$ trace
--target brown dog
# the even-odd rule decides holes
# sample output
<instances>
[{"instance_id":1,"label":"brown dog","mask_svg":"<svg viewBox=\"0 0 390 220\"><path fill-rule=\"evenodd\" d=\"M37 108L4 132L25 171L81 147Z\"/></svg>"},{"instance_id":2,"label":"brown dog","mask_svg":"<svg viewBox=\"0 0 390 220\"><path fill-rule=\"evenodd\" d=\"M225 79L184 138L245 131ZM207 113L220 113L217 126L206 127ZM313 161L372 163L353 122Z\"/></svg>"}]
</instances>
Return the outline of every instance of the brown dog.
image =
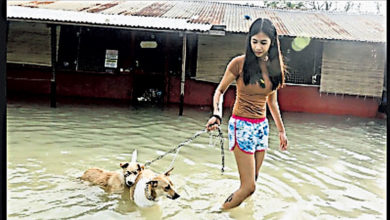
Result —
<instances>
[{"instance_id":1,"label":"brown dog","mask_svg":"<svg viewBox=\"0 0 390 220\"><path fill-rule=\"evenodd\" d=\"M144 166L136 162L137 156L137 152L136 149L133 153L131 162L120 163L120 167L123 169L123 173L108 171L98 168L91 168L85 171L83 175L79 179L90 182L95 185L98 185L106 191L110 193L120 193L124 191L125 185L130 188L134 183L140 173L144 168Z\"/></svg>"},{"instance_id":2,"label":"brown dog","mask_svg":"<svg viewBox=\"0 0 390 220\"><path fill-rule=\"evenodd\" d=\"M154 205L157 200L156 200L160 195L166 194L168 198L174 200L180 197L173 188L173 184L169 178L170 172L174 169L172 168L163 174L158 174L158 175L151 170L147 169L142 170L137 178L135 183L130 189L130 199L134 201L138 206L142 207L146 207Z\"/></svg>"}]
</instances>

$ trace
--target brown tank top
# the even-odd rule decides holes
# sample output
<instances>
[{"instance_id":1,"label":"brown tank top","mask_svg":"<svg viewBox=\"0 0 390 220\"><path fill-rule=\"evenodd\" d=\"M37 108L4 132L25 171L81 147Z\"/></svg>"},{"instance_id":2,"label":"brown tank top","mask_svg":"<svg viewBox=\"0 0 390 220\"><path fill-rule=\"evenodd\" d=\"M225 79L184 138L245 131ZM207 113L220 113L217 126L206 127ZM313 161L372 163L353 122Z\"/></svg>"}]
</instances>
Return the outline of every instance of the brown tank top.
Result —
<instances>
[{"instance_id":1,"label":"brown tank top","mask_svg":"<svg viewBox=\"0 0 390 220\"><path fill-rule=\"evenodd\" d=\"M266 103L268 95L272 93L272 84L268 76L268 72L263 71L263 77L265 84L265 88L262 88L258 83L245 85L243 79L243 67L245 56L241 55L236 57L231 60L226 69L233 73L236 77L236 98L233 109L233 114L242 117L255 119L260 118L266 117Z\"/></svg>"}]
</instances>

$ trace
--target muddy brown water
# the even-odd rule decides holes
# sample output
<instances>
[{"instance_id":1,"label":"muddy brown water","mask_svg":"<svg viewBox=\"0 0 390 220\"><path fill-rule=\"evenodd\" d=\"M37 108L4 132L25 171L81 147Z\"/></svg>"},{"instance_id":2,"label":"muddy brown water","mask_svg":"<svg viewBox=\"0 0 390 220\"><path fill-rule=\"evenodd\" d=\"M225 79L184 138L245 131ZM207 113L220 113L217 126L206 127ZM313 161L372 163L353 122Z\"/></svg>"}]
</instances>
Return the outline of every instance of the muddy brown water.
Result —
<instances>
[{"instance_id":1,"label":"muddy brown water","mask_svg":"<svg viewBox=\"0 0 390 220\"><path fill-rule=\"evenodd\" d=\"M47 103L32 103L12 102L7 107L7 214L9 219L386 219L386 120L353 117L284 112L283 117L289 140L289 151L281 152L278 148L278 139L275 124L270 117L270 146L258 179L256 192L238 208L219 213L213 211L239 186L237 167L232 153L225 149L225 173L221 175L221 156L219 147L210 145L209 135L204 134L182 148L175 162L171 178L181 197L174 201L164 197L154 207L140 208L122 194L108 194L96 186L90 186L76 179L89 167L99 167L107 170L120 171L119 162L130 160L133 150L137 149L139 162L146 162L174 147L202 129L208 118L210 111L186 107L183 116L178 116L178 109L174 107L157 108L153 107L136 108L128 106L65 104L51 109ZM153 171L162 172L168 167L173 157L170 155L150 165ZM227 123L230 112L226 111L222 128L225 138L225 148L227 148Z\"/></svg>"}]
</instances>

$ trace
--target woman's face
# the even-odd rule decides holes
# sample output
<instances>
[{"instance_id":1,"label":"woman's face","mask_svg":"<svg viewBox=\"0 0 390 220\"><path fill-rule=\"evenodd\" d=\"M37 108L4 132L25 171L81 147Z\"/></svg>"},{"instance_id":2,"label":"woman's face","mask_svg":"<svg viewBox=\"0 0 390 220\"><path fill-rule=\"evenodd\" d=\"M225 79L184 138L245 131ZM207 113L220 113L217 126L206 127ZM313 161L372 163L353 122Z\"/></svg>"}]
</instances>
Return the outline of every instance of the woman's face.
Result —
<instances>
[{"instance_id":1,"label":"woman's face","mask_svg":"<svg viewBox=\"0 0 390 220\"><path fill-rule=\"evenodd\" d=\"M250 40L252 50L256 57L265 57L267 54L271 44L271 40L267 35L262 32L259 32L259 33L252 36Z\"/></svg>"}]
</instances>

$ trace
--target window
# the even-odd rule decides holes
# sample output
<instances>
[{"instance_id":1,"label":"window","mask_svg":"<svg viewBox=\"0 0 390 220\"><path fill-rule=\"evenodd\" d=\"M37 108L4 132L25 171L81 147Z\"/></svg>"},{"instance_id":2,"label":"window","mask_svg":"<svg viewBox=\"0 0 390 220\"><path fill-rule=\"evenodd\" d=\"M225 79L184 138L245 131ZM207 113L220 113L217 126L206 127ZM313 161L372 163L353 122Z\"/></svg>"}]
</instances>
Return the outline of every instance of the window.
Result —
<instances>
[{"instance_id":1,"label":"window","mask_svg":"<svg viewBox=\"0 0 390 220\"><path fill-rule=\"evenodd\" d=\"M303 46L299 45L297 47L297 41L294 41L294 38L286 37L281 38L281 47L282 53L288 74L286 74L286 83L305 84L312 84L319 85L320 83L321 66L322 58L322 42L315 39L305 40L301 42Z\"/></svg>"}]
</instances>

